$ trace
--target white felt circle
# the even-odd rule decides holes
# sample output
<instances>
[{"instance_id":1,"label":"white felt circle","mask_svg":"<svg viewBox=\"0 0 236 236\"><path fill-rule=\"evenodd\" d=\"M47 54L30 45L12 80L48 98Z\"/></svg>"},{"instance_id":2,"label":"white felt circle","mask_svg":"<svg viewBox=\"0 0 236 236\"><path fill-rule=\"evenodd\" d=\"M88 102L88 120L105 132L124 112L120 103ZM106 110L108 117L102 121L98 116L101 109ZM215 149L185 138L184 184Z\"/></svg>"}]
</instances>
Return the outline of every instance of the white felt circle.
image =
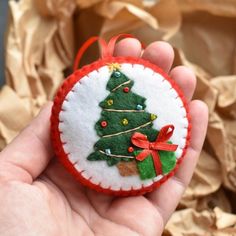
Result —
<instances>
[{"instance_id":1,"label":"white felt circle","mask_svg":"<svg viewBox=\"0 0 236 236\"><path fill-rule=\"evenodd\" d=\"M109 188L113 190L121 190L139 189L145 186L151 185L155 182L160 180L163 176L159 175L152 179L146 180L141 180L139 176L120 176L117 166L108 167L106 161L88 161L87 158L94 150L94 145L100 138L97 134L95 128L95 123L100 119L102 110L98 104L107 97L110 92L106 90L106 86L111 74L107 66L104 66L99 69L90 73L75 84L73 88L67 95L62 105L62 109L59 115L60 124L59 125L60 136L65 153L68 153L68 158L74 166L80 173L83 170L82 174L84 178L88 179L95 184L99 184L103 188ZM186 116L186 111L182 101L175 90L167 80L162 75L155 72L151 69L138 64L131 64L125 63L121 65L121 71L128 77L134 81L132 92L136 93L146 98L146 111L157 115L158 117L153 123L153 128L160 130L164 125L171 124L175 125L175 130L170 140L179 146L175 153L177 158L181 157L185 146L188 130L188 120Z\"/></svg>"}]
</instances>

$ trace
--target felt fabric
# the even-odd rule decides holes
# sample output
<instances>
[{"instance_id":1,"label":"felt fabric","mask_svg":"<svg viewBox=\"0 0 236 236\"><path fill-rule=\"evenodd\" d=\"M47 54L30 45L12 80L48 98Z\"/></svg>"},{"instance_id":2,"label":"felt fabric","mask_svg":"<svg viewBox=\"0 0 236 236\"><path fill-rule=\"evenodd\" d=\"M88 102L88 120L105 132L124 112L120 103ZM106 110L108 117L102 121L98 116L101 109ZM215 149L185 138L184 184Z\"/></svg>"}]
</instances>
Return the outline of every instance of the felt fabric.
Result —
<instances>
[{"instance_id":1,"label":"felt fabric","mask_svg":"<svg viewBox=\"0 0 236 236\"><path fill-rule=\"evenodd\" d=\"M106 138L100 138L96 143L94 147L95 147L96 152L91 153L88 157L88 160L106 160L108 165L111 166L116 164L120 161L130 161L134 160L134 154L129 152L128 149L131 145L135 151L136 147L132 145L131 141L131 137L133 133L131 132L132 133L127 133L122 135L114 136ZM158 133L159 132L151 128L151 123L150 125L144 128L139 129L139 133L140 132L146 135L150 138L150 140L154 141ZM98 150L103 150L107 149L108 148L110 149L112 154L117 155L129 156L133 157L132 159L130 158L120 158L110 157L107 155L103 154Z\"/></svg>"},{"instance_id":2,"label":"felt fabric","mask_svg":"<svg viewBox=\"0 0 236 236\"><path fill-rule=\"evenodd\" d=\"M103 160L107 162L108 166L114 165L120 162L129 162L133 160L137 152L136 147L133 147L133 153L130 153L128 149L132 145L130 139L134 132L141 132L138 130L142 129L141 133L146 135L149 139L149 134L151 134L150 141L154 141L154 136L156 140L158 132L150 127L154 124L151 122L157 118L156 114L151 114L143 110L137 109L137 106L144 108L146 107L144 103L146 99L132 92L130 89L133 85L133 81L129 80L123 73L116 69L112 74L108 82L107 88L110 88L111 94L99 105L103 108L109 106L110 108L102 111L100 120L96 123L95 128L98 134L101 138L95 145L95 151L89 155L87 159L91 161L96 161ZM154 169L152 155L143 161L137 161L139 172L141 179L153 178L158 174ZM174 153L167 156L168 152L162 152L162 158L160 161L165 167L165 173L170 172L174 167L176 162ZM121 103L124 107L123 109L119 108ZM127 82L129 82L130 87L126 87ZM113 143L116 147L111 147ZM173 157L170 161L168 157Z\"/></svg>"},{"instance_id":3,"label":"felt fabric","mask_svg":"<svg viewBox=\"0 0 236 236\"><path fill-rule=\"evenodd\" d=\"M150 113L146 112L120 112L106 111L102 111L101 113L101 117L96 123L95 128L99 136L104 137L108 136L106 135L111 135L137 128L152 122L151 115ZM106 127L102 127L101 123L102 121L106 121L107 122L107 126Z\"/></svg>"},{"instance_id":4,"label":"felt fabric","mask_svg":"<svg viewBox=\"0 0 236 236\"><path fill-rule=\"evenodd\" d=\"M142 161L137 161L138 168L140 175L140 176L142 180L154 178L156 175L155 169L154 167L153 160L151 155L148 155L148 157Z\"/></svg>"},{"instance_id":5,"label":"felt fabric","mask_svg":"<svg viewBox=\"0 0 236 236\"><path fill-rule=\"evenodd\" d=\"M63 143L63 148L66 153L70 161L81 175L95 185L99 185L104 189L109 187L112 191L121 190L125 191L144 188L151 185L155 182L160 182L164 175L158 175L152 179L142 180L137 176L121 176L118 169L114 166L108 168L106 162L102 161L88 161L87 156L93 152L94 145L100 138L97 134L94 128L94 124L99 120L102 110L98 103L106 99L110 93L106 88L107 83L111 75L108 67L104 65L100 68L91 72L74 85L72 89L67 95L62 105L62 109L59 115L60 125L59 123L60 138ZM165 79L162 75L149 68L139 64L121 63L121 71L134 82L132 91L138 95L146 98L146 109L149 113L158 115L157 119L153 121L153 129L158 130L167 124L173 124L175 127L175 131L171 139L172 142L178 145L178 149L174 152L177 159L181 157L186 147L186 139L188 135L188 120L185 105L174 88L172 88L171 83Z\"/></svg>"},{"instance_id":6,"label":"felt fabric","mask_svg":"<svg viewBox=\"0 0 236 236\"><path fill-rule=\"evenodd\" d=\"M126 176L139 175L139 173L137 167L136 161L132 160L134 161L126 162L120 161L117 165L117 167L121 176Z\"/></svg>"},{"instance_id":7,"label":"felt fabric","mask_svg":"<svg viewBox=\"0 0 236 236\"><path fill-rule=\"evenodd\" d=\"M119 86L130 81L129 78L126 77L126 75L117 70L113 71L112 72L112 73L110 77L111 77L108 82L106 87L110 92L115 89ZM119 75L119 76L117 75L118 73Z\"/></svg>"},{"instance_id":8,"label":"felt fabric","mask_svg":"<svg viewBox=\"0 0 236 236\"><path fill-rule=\"evenodd\" d=\"M101 138L95 145L95 151L89 155L87 159L91 161L96 161L103 160L107 162L108 166L114 165L120 162L129 162L134 160L134 153L130 153L128 149L131 145L130 139L134 131L144 130L145 134L152 132L152 136L158 133L156 130L151 129L152 121L156 119L157 116L149 113L144 110L141 110L136 108L141 105L142 109L146 107L144 103L146 99L132 92L131 89L133 85L133 81L128 78L120 71L116 69L112 74L107 84L107 89L111 90L111 94L103 101L99 105L104 109L101 113L101 117L98 121L95 126L97 133ZM145 165L145 170L147 170L149 166ZM162 159L168 162L168 158ZM141 176L143 180L146 177ZM105 151L109 149L109 152ZM127 85L128 81L129 88ZM155 176L150 176L151 178ZM142 175L142 172L139 173Z\"/></svg>"},{"instance_id":9,"label":"felt fabric","mask_svg":"<svg viewBox=\"0 0 236 236\"><path fill-rule=\"evenodd\" d=\"M145 160L141 161L137 161L139 173L142 180L150 178L154 178L156 176L156 172L153 161L153 157L150 155L148 155L148 156ZM167 174L175 167L176 163L176 157L174 152L166 151L158 151L160 158L161 165L162 171L163 174ZM141 151L140 149L134 151L135 156L137 156ZM150 141L154 141L156 139L154 138L155 139L150 139Z\"/></svg>"},{"instance_id":10,"label":"felt fabric","mask_svg":"<svg viewBox=\"0 0 236 236\"><path fill-rule=\"evenodd\" d=\"M173 170L173 169L176 164L176 158L174 152L160 151L159 152L160 158L162 165L162 170L163 174L167 174L168 173L172 170Z\"/></svg>"},{"instance_id":11,"label":"felt fabric","mask_svg":"<svg viewBox=\"0 0 236 236\"><path fill-rule=\"evenodd\" d=\"M137 106L138 104L142 104L144 110L146 107L146 105L144 103L146 99L145 98L140 96L137 94L133 93L131 88L134 82L132 80L127 86L127 84L122 86L118 89L115 91L111 93L109 93L109 97L108 95L105 100L100 102L100 107L104 109L108 109L125 110L137 110L138 112ZM131 90L131 91L127 93L123 91L124 86L125 87L129 87ZM113 101L112 104L109 104L110 99L111 100Z\"/></svg>"}]
</instances>

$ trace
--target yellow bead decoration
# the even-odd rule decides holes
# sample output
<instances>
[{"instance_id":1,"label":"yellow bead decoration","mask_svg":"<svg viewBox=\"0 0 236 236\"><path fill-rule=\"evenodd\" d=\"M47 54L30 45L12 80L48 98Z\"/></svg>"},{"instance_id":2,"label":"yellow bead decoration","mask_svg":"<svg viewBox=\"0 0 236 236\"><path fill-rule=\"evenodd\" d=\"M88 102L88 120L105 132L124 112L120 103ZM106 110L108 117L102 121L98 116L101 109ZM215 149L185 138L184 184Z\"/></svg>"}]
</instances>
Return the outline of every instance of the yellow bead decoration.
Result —
<instances>
[{"instance_id":1,"label":"yellow bead decoration","mask_svg":"<svg viewBox=\"0 0 236 236\"><path fill-rule=\"evenodd\" d=\"M128 125L129 121L125 118L122 120L122 124L124 125Z\"/></svg>"},{"instance_id":2,"label":"yellow bead decoration","mask_svg":"<svg viewBox=\"0 0 236 236\"><path fill-rule=\"evenodd\" d=\"M156 119L157 119L157 115L153 114L151 114L151 119L152 121Z\"/></svg>"},{"instance_id":3,"label":"yellow bead decoration","mask_svg":"<svg viewBox=\"0 0 236 236\"><path fill-rule=\"evenodd\" d=\"M109 106L113 105L113 101L114 100L111 99L107 100L108 107Z\"/></svg>"}]
</instances>

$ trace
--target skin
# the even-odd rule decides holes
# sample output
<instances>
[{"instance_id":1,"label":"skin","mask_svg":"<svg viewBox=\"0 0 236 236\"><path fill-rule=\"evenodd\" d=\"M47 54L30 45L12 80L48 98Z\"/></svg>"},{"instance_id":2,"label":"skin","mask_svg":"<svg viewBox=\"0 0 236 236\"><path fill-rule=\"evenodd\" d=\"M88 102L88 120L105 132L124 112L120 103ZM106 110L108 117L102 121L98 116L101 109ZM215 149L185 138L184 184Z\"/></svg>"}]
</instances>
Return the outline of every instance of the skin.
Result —
<instances>
[{"instance_id":1,"label":"skin","mask_svg":"<svg viewBox=\"0 0 236 236\"><path fill-rule=\"evenodd\" d=\"M124 39L117 44L114 55L125 56L143 57L160 67L172 77L183 91L188 101L192 120L192 126L191 141L184 160L176 174L158 189L144 196L120 198L101 194L82 186L71 177L61 165L54 156L50 141L50 114L52 103L47 104L33 121L0 153L0 236L68 236L91 235L116 236L125 235L134 236L138 235L151 236L157 236L162 234L165 225L175 209L191 178L201 150L206 133L208 117L208 109L204 103L197 100L191 101L196 83L196 79L192 71L181 65L170 70L173 62L174 52L171 46L164 42L155 42L151 44L142 52L140 43L134 39Z\"/></svg>"}]
</instances>

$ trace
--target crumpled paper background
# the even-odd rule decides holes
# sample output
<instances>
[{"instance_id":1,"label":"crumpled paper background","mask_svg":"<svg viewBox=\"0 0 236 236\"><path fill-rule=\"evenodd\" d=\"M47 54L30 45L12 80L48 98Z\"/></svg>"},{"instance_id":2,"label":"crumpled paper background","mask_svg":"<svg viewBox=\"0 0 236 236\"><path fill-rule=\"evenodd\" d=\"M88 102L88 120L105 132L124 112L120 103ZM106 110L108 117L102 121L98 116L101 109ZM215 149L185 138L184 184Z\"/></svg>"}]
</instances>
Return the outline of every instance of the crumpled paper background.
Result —
<instances>
[{"instance_id":1,"label":"crumpled paper background","mask_svg":"<svg viewBox=\"0 0 236 236\"><path fill-rule=\"evenodd\" d=\"M23 127L27 125L45 103L52 98L66 74L70 73L75 54L80 45L90 36L99 35L107 39L114 35L122 32L131 33L146 44L156 40L166 40L174 46L176 54L175 65L186 65L193 69L197 76L198 83L194 98L201 99L207 103L210 113L209 125L205 145L191 183L184 195L176 211L168 222L164 235L187 236L209 235L217 236L236 235L236 0L108 0L22 0L17 2L9 1L9 23L6 35L6 83L0 91L0 150L12 140ZM98 50L95 46L85 57L84 63L93 62L98 56Z\"/></svg>"}]
</instances>

